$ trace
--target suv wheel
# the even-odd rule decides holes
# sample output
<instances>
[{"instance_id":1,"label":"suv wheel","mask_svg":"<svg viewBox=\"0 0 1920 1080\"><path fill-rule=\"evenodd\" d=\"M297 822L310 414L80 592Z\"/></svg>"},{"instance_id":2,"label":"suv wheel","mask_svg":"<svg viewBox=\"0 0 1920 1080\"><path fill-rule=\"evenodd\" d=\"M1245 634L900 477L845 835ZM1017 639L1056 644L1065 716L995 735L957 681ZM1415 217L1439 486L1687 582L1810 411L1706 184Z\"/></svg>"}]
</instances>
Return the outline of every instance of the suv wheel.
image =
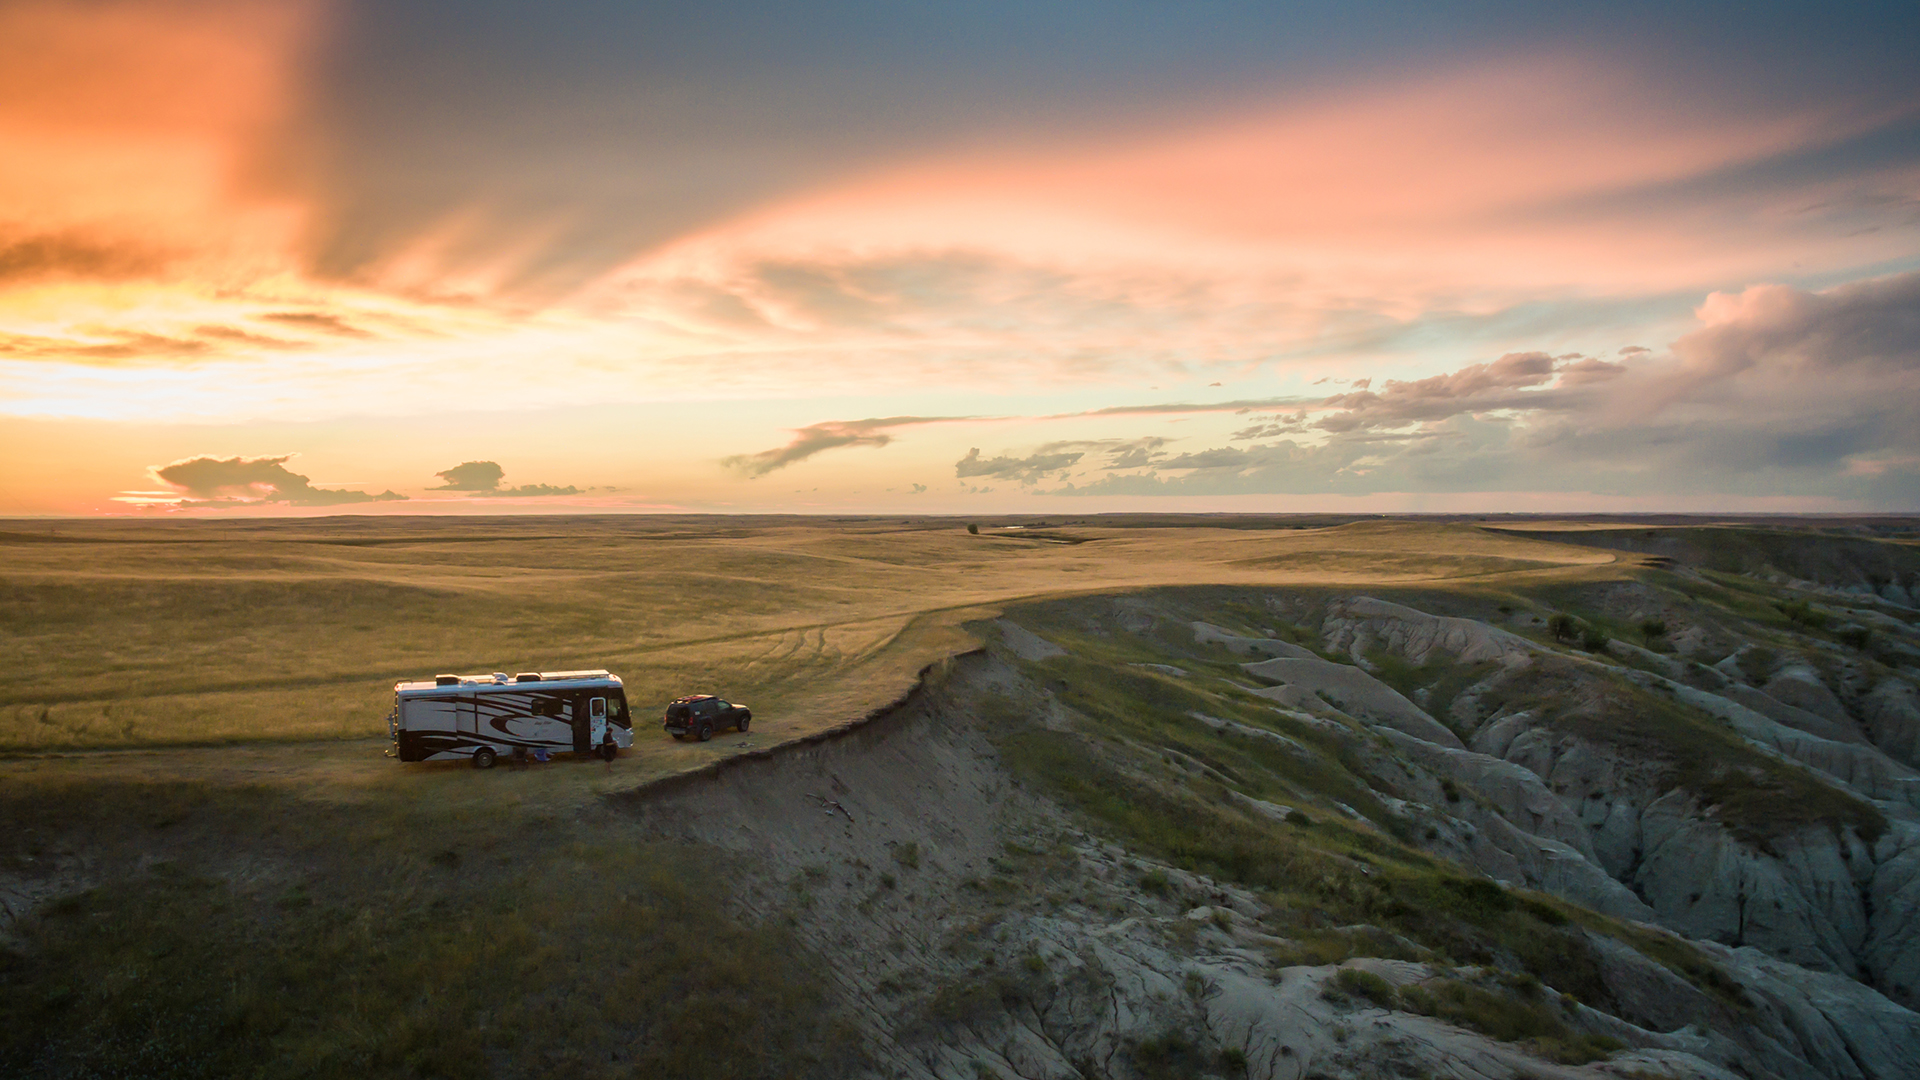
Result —
<instances>
[{"instance_id":1,"label":"suv wheel","mask_svg":"<svg viewBox=\"0 0 1920 1080\"><path fill-rule=\"evenodd\" d=\"M750 714L745 714L740 717L737 723L737 730L743 734L748 733L751 720Z\"/></svg>"},{"instance_id":2,"label":"suv wheel","mask_svg":"<svg viewBox=\"0 0 1920 1080\"><path fill-rule=\"evenodd\" d=\"M698 731L698 737L699 741L704 742L708 741L712 738L713 728L711 721L702 721L699 726Z\"/></svg>"}]
</instances>

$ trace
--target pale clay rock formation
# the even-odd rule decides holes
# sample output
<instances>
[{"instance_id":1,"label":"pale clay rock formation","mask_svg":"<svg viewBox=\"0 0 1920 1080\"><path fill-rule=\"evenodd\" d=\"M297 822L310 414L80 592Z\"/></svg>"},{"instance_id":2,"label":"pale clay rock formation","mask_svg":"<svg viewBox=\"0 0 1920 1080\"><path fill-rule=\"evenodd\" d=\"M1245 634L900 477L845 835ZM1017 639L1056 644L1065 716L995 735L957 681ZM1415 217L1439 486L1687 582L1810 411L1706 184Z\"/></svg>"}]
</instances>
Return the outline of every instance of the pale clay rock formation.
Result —
<instances>
[{"instance_id":1,"label":"pale clay rock formation","mask_svg":"<svg viewBox=\"0 0 1920 1080\"><path fill-rule=\"evenodd\" d=\"M1490 660L1505 661L1531 654L1539 647L1526 639L1475 620L1432 615L1401 605L1361 595L1330 603L1321 630L1332 648L1351 652L1358 662L1368 650L1376 647L1397 653L1420 665L1436 650L1469 664Z\"/></svg>"},{"instance_id":2,"label":"pale clay rock formation","mask_svg":"<svg viewBox=\"0 0 1920 1080\"><path fill-rule=\"evenodd\" d=\"M1920 903L1919 856L1892 862L1865 850L1857 838L1811 830L1779 842L1773 855L1751 850L1680 793L1661 790L1656 770L1618 760L1615 751L1537 728L1527 713L1497 718L1475 734L1473 754L1407 721L1401 705L1371 697L1347 711L1393 730L1402 754L1469 786L1497 810L1498 825L1471 811L1457 816L1475 826L1470 837L1449 834L1454 856L1499 879L1540 889L1625 917L1648 917L1705 939L1752 945L1817 968L1873 979L1909 1002L1920 988L1920 929L1911 928ZM1810 667L1791 665L1775 670L1768 684L1795 704L1725 678L1725 697L1641 672L1630 676L1662 685L1677 698L1726 720L1744 737L1906 818L1920 801L1920 774L1860 740L1824 737L1808 727L1846 736L1859 729ZM1363 597L1328 605L1328 640L1351 648L1396 647L1417 663L1438 647L1468 657L1523 662L1531 644L1466 620L1448 620ZM1910 684L1888 679L1872 695L1896 731L1915 701ZM1517 783L1485 762L1500 759L1522 766L1541 784ZM1911 827L1898 824L1875 850L1907 850ZM1293 686L1327 676L1296 663ZM1256 664L1247 670L1272 678L1287 666ZM1427 792L1424 800L1442 812L1458 811ZM1767 707L1770 716L1733 699L1734 695ZM1723 666L1738 676L1737 653Z\"/></svg>"},{"instance_id":3,"label":"pale clay rock formation","mask_svg":"<svg viewBox=\"0 0 1920 1080\"><path fill-rule=\"evenodd\" d=\"M1920 766L1920 691L1910 682L1890 677L1880 682L1861 702L1865 728L1872 741L1890 756L1910 766Z\"/></svg>"},{"instance_id":4,"label":"pale clay rock formation","mask_svg":"<svg viewBox=\"0 0 1920 1080\"><path fill-rule=\"evenodd\" d=\"M1739 683L1738 653L1721 666L1732 674L1717 695L1654 676L1635 676L1664 684L1677 698L1728 721L1743 737L1871 800L1896 820L1870 852L1857 837L1814 829L1778 841L1772 854L1754 851L1729 834L1682 794L1660 790L1656 769L1625 760L1612 750L1538 728L1527 713L1498 717L1475 733L1473 750L1526 767L1551 789L1497 783L1467 755L1445 755L1463 771L1433 770L1470 784L1517 831L1565 845L1638 893L1666 924L1707 939L1748 944L1819 968L1869 978L1907 1002L1920 996L1920 838L1913 807L1920 804L1920 773L1857 737L1860 727L1809 666L1785 664L1772 673L1766 688L1782 697ZM1465 660L1477 639L1465 634L1449 639L1435 632L1449 622L1396 605L1359 598L1328 605L1329 640L1355 616L1389 620L1417 631L1396 636L1371 627L1370 638L1424 651L1451 643ZM1920 743L1920 695L1905 681L1888 677L1864 697L1863 708L1874 744ZM1562 874L1550 885L1540 869L1468 852L1463 859L1504 880L1516 880L1607 910L1607 900L1586 886L1587 874ZM1576 814L1587 834L1585 842L1569 841L1559 815L1542 809L1542 792ZM1409 739L1400 746L1433 767L1438 747L1423 754ZM1423 663L1426 653L1409 651L1406 658ZM1763 712L1732 698L1767 707Z\"/></svg>"},{"instance_id":5,"label":"pale clay rock formation","mask_svg":"<svg viewBox=\"0 0 1920 1080\"><path fill-rule=\"evenodd\" d=\"M1463 747L1458 737L1398 692L1359 668L1317 658L1280 657L1242 665L1250 674L1315 693L1349 715L1387 727L1442 746Z\"/></svg>"},{"instance_id":6,"label":"pale clay rock formation","mask_svg":"<svg viewBox=\"0 0 1920 1080\"><path fill-rule=\"evenodd\" d=\"M1126 1048L1173 1030L1195 1031L1244 1055L1252 1079L1431 1074L1456 1078L1598 1080L1632 1070L1675 1077L1894 1080L1920 1075L1920 1017L1843 975L1810 973L1752 949L1705 946L1755 1003L1755 1013L1729 1024L1722 1005L1635 951L1604 937L1593 942L1621 1018L1578 1008L1579 1023L1628 1044L1608 1062L1565 1067L1431 1018L1322 996L1337 967L1289 967L1275 980L1264 967L1268 939L1249 918L1261 905L1247 893L1163 866L1173 888L1213 898L1180 916L1108 915L1108 905L1126 905L1141 861L1083 836L1077 843L1087 889L1105 901L1004 920L991 938L964 936L969 915L948 901L1012 839L1042 836L1061 828L1057 812L1011 783L967 717L969 694L988 691L1046 697L997 660L964 663L942 699L924 701L866 734L741 767L738 780L688 787L639 810L663 826L754 857L770 889L812 866L832 867L802 932L839 960L831 977L867 1007L855 1018L876 1046L875 1075L968 1080L989 1076L1072 1080L1088 1068L1102 1075L1132 1076ZM1753 872L1709 834L1695 838L1678 803L1634 812L1629 826L1620 811L1587 807L1584 792L1557 791L1549 781L1579 773L1630 787L1644 779L1638 767L1576 742L1553 745L1524 717L1502 717L1480 730L1473 753L1387 729L1380 732L1406 761L1469 789L1479 837L1496 832L1511 845L1598 872L1651 832L1676 854L1689 842L1733 864L1728 876ZM996 958L992 970L1012 972L1037 956L1046 990L932 1027L888 1010L885 981L903 975L922 985L972 978L977 951ZM884 905L860 908L872 883L842 871L857 860L882 868L900 843L918 844L922 861ZM1920 895L1915 873L1895 887L1886 870L1920 864L1920 845L1886 842L1874 902L1912 910ZM1403 987L1435 976L1425 965L1382 960L1348 961ZM1286 737L1198 714L1194 721L1240 737ZM1194 951L1170 952L1166 927L1176 921L1193 928ZM1819 931L1843 943L1877 931L1836 923ZM817 793L837 801L843 813L805 813ZM1809 850L1805 873L1834 873L1834 866ZM974 952L949 953L941 944L956 935ZM1584 887L1568 879L1542 886L1575 894ZM1869 853L1855 850L1846 861L1870 865Z\"/></svg>"}]
</instances>

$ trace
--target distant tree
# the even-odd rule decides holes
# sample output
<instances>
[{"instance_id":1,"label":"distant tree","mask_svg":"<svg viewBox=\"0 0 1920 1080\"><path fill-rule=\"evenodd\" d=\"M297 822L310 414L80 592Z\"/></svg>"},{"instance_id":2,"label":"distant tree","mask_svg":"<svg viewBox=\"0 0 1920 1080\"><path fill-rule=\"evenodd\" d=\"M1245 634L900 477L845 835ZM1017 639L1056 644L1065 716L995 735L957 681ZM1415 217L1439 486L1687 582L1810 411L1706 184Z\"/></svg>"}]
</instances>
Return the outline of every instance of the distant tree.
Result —
<instances>
[{"instance_id":1,"label":"distant tree","mask_svg":"<svg viewBox=\"0 0 1920 1080\"><path fill-rule=\"evenodd\" d=\"M1555 640L1566 643L1571 643L1579 639L1580 623L1570 615L1565 613L1556 613L1550 617L1547 624L1550 633Z\"/></svg>"},{"instance_id":2,"label":"distant tree","mask_svg":"<svg viewBox=\"0 0 1920 1080\"><path fill-rule=\"evenodd\" d=\"M1836 631L1835 636L1842 643L1857 650L1864 650L1867 646L1871 639L1871 629L1865 626L1851 625Z\"/></svg>"},{"instance_id":3,"label":"distant tree","mask_svg":"<svg viewBox=\"0 0 1920 1080\"><path fill-rule=\"evenodd\" d=\"M970 523L967 527L968 532L973 535L978 535L979 531L979 527L978 524Z\"/></svg>"},{"instance_id":4,"label":"distant tree","mask_svg":"<svg viewBox=\"0 0 1920 1080\"><path fill-rule=\"evenodd\" d=\"M1600 652L1606 649L1610 641L1609 636L1603 631L1596 627L1590 625L1581 627L1581 647L1590 652Z\"/></svg>"},{"instance_id":5,"label":"distant tree","mask_svg":"<svg viewBox=\"0 0 1920 1080\"><path fill-rule=\"evenodd\" d=\"M1648 618L1638 623L1638 629L1645 643L1650 646L1657 640L1666 637L1668 628L1664 619L1658 618Z\"/></svg>"}]
</instances>

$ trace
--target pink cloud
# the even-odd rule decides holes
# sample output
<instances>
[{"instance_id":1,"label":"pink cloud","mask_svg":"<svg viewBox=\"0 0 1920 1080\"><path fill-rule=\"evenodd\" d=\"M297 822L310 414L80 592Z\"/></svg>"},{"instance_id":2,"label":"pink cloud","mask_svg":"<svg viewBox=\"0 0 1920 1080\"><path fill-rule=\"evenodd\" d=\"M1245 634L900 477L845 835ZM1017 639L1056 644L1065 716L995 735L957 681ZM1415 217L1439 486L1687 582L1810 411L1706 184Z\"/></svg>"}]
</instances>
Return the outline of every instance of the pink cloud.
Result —
<instances>
[{"instance_id":1,"label":"pink cloud","mask_svg":"<svg viewBox=\"0 0 1920 1080\"><path fill-rule=\"evenodd\" d=\"M1441 303L1474 305L1570 290L1645 292L1771 272L1789 248L1802 260L1859 264L1899 244L1882 236L1810 239L1784 206L1754 205L1748 196L1716 196L1743 205L1737 229L1677 196L1610 212L1582 200L1632 193L1845 138L1887 118L1813 110L1767 113L1686 101L1656 74L1576 57L1554 56L1411 75L1400 83L1287 100L1132 136L941 155L764 209L645 259L616 277L706 278L739 260L782 251L824 261L852 252L978 250L1016 261L1114 280L1148 264L1159 269L1129 282L1128 294L1150 304L1173 299L1196 278L1242 283L1216 286L1216 302L1281 298L1309 309L1353 301L1404 314Z\"/></svg>"}]
</instances>

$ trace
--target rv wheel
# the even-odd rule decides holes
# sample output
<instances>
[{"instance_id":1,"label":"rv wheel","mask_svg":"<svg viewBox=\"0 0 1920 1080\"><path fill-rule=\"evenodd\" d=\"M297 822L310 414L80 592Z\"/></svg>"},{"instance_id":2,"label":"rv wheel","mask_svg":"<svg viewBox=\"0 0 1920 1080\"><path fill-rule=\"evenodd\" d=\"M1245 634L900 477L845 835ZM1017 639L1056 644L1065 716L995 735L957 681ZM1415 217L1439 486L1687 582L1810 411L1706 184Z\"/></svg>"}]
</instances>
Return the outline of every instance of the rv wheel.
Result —
<instances>
[{"instance_id":1,"label":"rv wheel","mask_svg":"<svg viewBox=\"0 0 1920 1080\"><path fill-rule=\"evenodd\" d=\"M698 731L698 739L702 742L708 741L712 738L713 728L710 721L703 721L700 725Z\"/></svg>"},{"instance_id":2,"label":"rv wheel","mask_svg":"<svg viewBox=\"0 0 1920 1080\"><path fill-rule=\"evenodd\" d=\"M475 769L490 769L495 764L496 754L492 748L482 746L475 751L472 759Z\"/></svg>"}]
</instances>

